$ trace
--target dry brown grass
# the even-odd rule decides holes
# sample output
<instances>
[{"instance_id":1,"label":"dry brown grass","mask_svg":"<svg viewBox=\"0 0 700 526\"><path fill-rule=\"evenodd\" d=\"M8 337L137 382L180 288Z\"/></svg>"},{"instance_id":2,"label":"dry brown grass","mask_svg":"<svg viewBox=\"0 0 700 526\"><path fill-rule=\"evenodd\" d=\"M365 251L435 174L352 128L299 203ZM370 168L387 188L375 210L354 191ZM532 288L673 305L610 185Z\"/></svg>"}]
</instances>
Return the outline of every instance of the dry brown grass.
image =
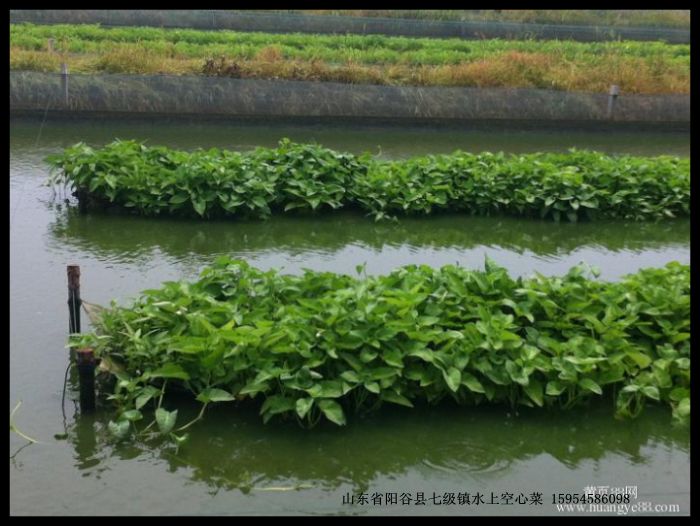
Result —
<instances>
[{"instance_id":1,"label":"dry brown grass","mask_svg":"<svg viewBox=\"0 0 700 526\"><path fill-rule=\"evenodd\" d=\"M330 64L320 61L285 60L279 48L270 45L263 49L251 60L235 61L217 58L220 67L207 69L202 59L190 59L156 56L140 45L132 45L101 55L70 55L63 58L54 53L10 48L10 68L60 72L60 63L64 59L73 73L177 74L204 74L253 78L322 81L362 84L438 86L542 88L575 91L607 92L611 84L618 84L623 93L635 94L690 93L690 71L681 65L674 67L667 62L623 56L606 56L596 63L573 62L555 54L510 51L481 60L453 65L431 66L414 66L402 64L382 65L366 65L350 62L343 64Z\"/></svg>"},{"instance_id":2,"label":"dry brown grass","mask_svg":"<svg viewBox=\"0 0 700 526\"><path fill-rule=\"evenodd\" d=\"M10 54L10 70L20 70L43 71L49 72L54 71L60 71L60 65L62 61L59 55L54 53L49 53L46 51L35 51L25 50L15 47L11 47Z\"/></svg>"},{"instance_id":3,"label":"dry brown grass","mask_svg":"<svg viewBox=\"0 0 700 526\"><path fill-rule=\"evenodd\" d=\"M284 58L282 51L280 47L276 45L269 45L262 48L257 52L255 56L255 60L263 62L281 62Z\"/></svg>"},{"instance_id":4,"label":"dry brown grass","mask_svg":"<svg viewBox=\"0 0 700 526\"><path fill-rule=\"evenodd\" d=\"M107 53L100 55L95 62L94 66L97 70L112 73L147 74L155 74L164 72L164 70L172 72L173 66L181 61L158 56L151 52L144 46L136 44L121 46Z\"/></svg>"}]
</instances>

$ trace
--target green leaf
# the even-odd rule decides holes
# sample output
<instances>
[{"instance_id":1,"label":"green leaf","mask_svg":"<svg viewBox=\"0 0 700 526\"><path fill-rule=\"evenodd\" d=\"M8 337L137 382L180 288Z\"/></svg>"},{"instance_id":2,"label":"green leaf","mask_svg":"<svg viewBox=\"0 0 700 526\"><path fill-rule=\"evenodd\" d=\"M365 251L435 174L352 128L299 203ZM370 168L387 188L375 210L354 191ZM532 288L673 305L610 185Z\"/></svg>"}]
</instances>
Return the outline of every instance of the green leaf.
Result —
<instances>
[{"instance_id":1,"label":"green leaf","mask_svg":"<svg viewBox=\"0 0 700 526\"><path fill-rule=\"evenodd\" d=\"M111 435L117 439L120 440L126 437L129 432L130 428L130 424L128 420L121 420L117 422L111 421L108 424L108 429Z\"/></svg>"},{"instance_id":2,"label":"green leaf","mask_svg":"<svg viewBox=\"0 0 700 526\"><path fill-rule=\"evenodd\" d=\"M313 386L305 391L314 398L338 398L343 396L343 385L341 381L337 380L332 380L328 381L322 381L313 385Z\"/></svg>"},{"instance_id":3,"label":"green leaf","mask_svg":"<svg viewBox=\"0 0 700 526\"><path fill-rule=\"evenodd\" d=\"M272 395L265 399L260 411L263 416L264 422L267 422L273 415L296 410L296 400L292 398L280 395Z\"/></svg>"},{"instance_id":4,"label":"green leaf","mask_svg":"<svg viewBox=\"0 0 700 526\"><path fill-rule=\"evenodd\" d=\"M151 386L147 386L149 387L145 388L143 394L139 395L136 399L135 404L135 409L139 410L160 391Z\"/></svg>"},{"instance_id":5,"label":"green leaf","mask_svg":"<svg viewBox=\"0 0 700 526\"><path fill-rule=\"evenodd\" d=\"M679 403L675 410L676 415L681 418L688 418L690 415L690 398L683 398Z\"/></svg>"},{"instance_id":6,"label":"green leaf","mask_svg":"<svg viewBox=\"0 0 700 526\"><path fill-rule=\"evenodd\" d=\"M332 400L318 400L318 406L325 416L331 421L339 425L345 425L346 423L345 416L343 412L342 407L336 402Z\"/></svg>"},{"instance_id":7,"label":"green leaf","mask_svg":"<svg viewBox=\"0 0 700 526\"><path fill-rule=\"evenodd\" d=\"M471 391L477 393L485 393L485 389L481 383L476 377L471 374L466 372L462 372L461 377L462 384L463 384Z\"/></svg>"},{"instance_id":8,"label":"green leaf","mask_svg":"<svg viewBox=\"0 0 700 526\"><path fill-rule=\"evenodd\" d=\"M285 212L296 208L302 208L306 206L306 204L302 202L292 202L285 205L284 210ZM259 207L263 208L264 206L264 201L260 200L260 201L261 202L257 203Z\"/></svg>"},{"instance_id":9,"label":"green leaf","mask_svg":"<svg viewBox=\"0 0 700 526\"><path fill-rule=\"evenodd\" d=\"M645 386L641 388L641 392L647 397L658 401L660 400L660 395L658 387L654 386Z\"/></svg>"},{"instance_id":10,"label":"green leaf","mask_svg":"<svg viewBox=\"0 0 700 526\"><path fill-rule=\"evenodd\" d=\"M486 254L485 255L485 271L488 273L494 272L500 269L499 265L491 258Z\"/></svg>"},{"instance_id":11,"label":"green leaf","mask_svg":"<svg viewBox=\"0 0 700 526\"><path fill-rule=\"evenodd\" d=\"M196 398L199 401L203 403L216 402L223 402L232 401L236 399L228 392L224 390L216 388L208 388L201 392Z\"/></svg>"},{"instance_id":12,"label":"green leaf","mask_svg":"<svg viewBox=\"0 0 700 526\"><path fill-rule=\"evenodd\" d=\"M362 371L364 367L362 363L359 359L352 355L348 353L343 352L339 352L338 355L342 358L356 371Z\"/></svg>"},{"instance_id":13,"label":"green leaf","mask_svg":"<svg viewBox=\"0 0 700 526\"><path fill-rule=\"evenodd\" d=\"M652 360L649 356L640 352L636 351L627 351L627 355L634 360L641 369L648 367L651 364Z\"/></svg>"},{"instance_id":14,"label":"green leaf","mask_svg":"<svg viewBox=\"0 0 700 526\"><path fill-rule=\"evenodd\" d=\"M373 393L378 394L380 393L380 387L378 383L376 382L367 382L363 385L367 390Z\"/></svg>"},{"instance_id":15,"label":"green leaf","mask_svg":"<svg viewBox=\"0 0 700 526\"><path fill-rule=\"evenodd\" d=\"M171 198L168 203L175 204L179 204L183 203L189 199L189 195L187 194L181 193L171 197Z\"/></svg>"},{"instance_id":16,"label":"green leaf","mask_svg":"<svg viewBox=\"0 0 700 526\"><path fill-rule=\"evenodd\" d=\"M177 445L177 448L181 446L187 441L189 437L189 433L186 433L180 436L179 436L174 433L170 433L170 435L169 435Z\"/></svg>"},{"instance_id":17,"label":"green leaf","mask_svg":"<svg viewBox=\"0 0 700 526\"><path fill-rule=\"evenodd\" d=\"M267 390L269 386L267 382L257 382L253 381L245 386L240 390L239 394L243 395L246 394L250 395L252 394L256 394L259 392L263 392Z\"/></svg>"},{"instance_id":18,"label":"green leaf","mask_svg":"<svg viewBox=\"0 0 700 526\"><path fill-rule=\"evenodd\" d=\"M371 380L379 380L393 377L399 374L397 369L386 367L379 367L370 370L368 375Z\"/></svg>"},{"instance_id":19,"label":"green leaf","mask_svg":"<svg viewBox=\"0 0 700 526\"><path fill-rule=\"evenodd\" d=\"M169 433L173 429L177 419L178 410L168 411L162 408L158 408L155 413L156 422L161 433L165 434Z\"/></svg>"},{"instance_id":20,"label":"green leaf","mask_svg":"<svg viewBox=\"0 0 700 526\"><path fill-rule=\"evenodd\" d=\"M192 204L194 209L200 216L204 216L204 214L206 210L206 201L205 201L201 199L193 199Z\"/></svg>"},{"instance_id":21,"label":"green leaf","mask_svg":"<svg viewBox=\"0 0 700 526\"><path fill-rule=\"evenodd\" d=\"M380 396L381 399L385 401L408 407L414 407L411 401L405 397L393 391L389 390L390 391L383 391Z\"/></svg>"},{"instance_id":22,"label":"green leaf","mask_svg":"<svg viewBox=\"0 0 700 526\"><path fill-rule=\"evenodd\" d=\"M307 414L313 406L314 400L313 398L301 398L296 401L296 411L299 417L303 419Z\"/></svg>"},{"instance_id":23,"label":"green leaf","mask_svg":"<svg viewBox=\"0 0 700 526\"><path fill-rule=\"evenodd\" d=\"M349 370L348 371L344 371L340 376L342 379L350 383L360 383L361 381L360 377L359 376L356 372Z\"/></svg>"},{"instance_id":24,"label":"green leaf","mask_svg":"<svg viewBox=\"0 0 700 526\"><path fill-rule=\"evenodd\" d=\"M686 370L690 369L690 359L688 358L677 358L675 361L676 366L680 369L682 370Z\"/></svg>"},{"instance_id":25,"label":"green leaf","mask_svg":"<svg viewBox=\"0 0 700 526\"><path fill-rule=\"evenodd\" d=\"M144 379L155 378L172 378L184 380L189 380L190 378L189 374L179 365L174 363L168 363L152 371L148 371L143 374Z\"/></svg>"},{"instance_id":26,"label":"green leaf","mask_svg":"<svg viewBox=\"0 0 700 526\"><path fill-rule=\"evenodd\" d=\"M690 333L686 332L682 332L675 335L670 338L670 343L674 344L690 339Z\"/></svg>"},{"instance_id":27,"label":"green leaf","mask_svg":"<svg viewBox=\"0 0 700 526\"><path fill-rule=\"evenodd\" d=\"M125 419L130 422L134 422L142 419L143 417L142 413L138 410L133 409L135 410L129 410L122 413L121 418Z\"/></svg>"},{"instance_id":28,"label":"green leaf","mask_svg":"<svg viewBox=\"0 0 700 526\"><path fill-rule=\"evenodd\" d=\"M252 202L255 204L257 208L259 208L263 209L267 207L267 203L266 203L265 199L259 196L256 196L252 198Z\"/></svg>"},{"instance_id":29,"label":"green leaf","mask_svg":"<svg viewBox=\"0 0 700 526\"><path fill-rule=\"evenodd\" d=\"M557 380L553 380L548 382L546 386L546 394L552 396L557 396L566 390L566 386Z\"/></svg>"},{"instance_id":30,"label":"green leaf","mask_svg":"<svg viewBox=\"0 0 700 526\"><path fill-rule=\"evenodd\" d=\"M426 362L431 363L434 361L434 352L427 349L417 349L409 353L409 356L415 356L421 359Z\"/></svg>"},{"instance_id":31,"label":"green leaf","mask_svg":"<svg viewBox=\"0 0 700 526\"><path fill-rule=\"evenodd\" d=\"M582 388L602 396L602 389L596 382L589 378L584 378L578 381L578 385Z\"/></svg>"},{"instance_id":32,"label":"green leaf","mask_svg":"<svg viewBox=\"0 0 700 526\"><path fill-rule=\"evenodd\" d=\"M403 366L402 356L401 352L397 349L386 349L382 354L382 358L384 362L393 367L402 368Z\"/></svg>"},{"instance_id":33,"label":"green leaf","mask_svg":"<svg viewBox=\"0 0 700 526\"><path fill-rule=\"evenodd\" d=\"M453 367L450 367L447 372L443 371L443 376L449 388L454 392L458 391L461 381L461 374L459 370Z\"/></svg>"},{"instance_id":34,"label":"green leaf","mask_svg":"<svg viewBox=\"0 0 700 526\"><path fill-rule=\"evenodd\" d=\"M528 385L524 385L523 389L529 397L531 399L539 406L542 407L543 405L543 387L542 383L538 380L534 378L530 377Z\"/></svg>"},{"instance_id":35,"label":"green leaf","mask_svg":"<svg viewBox=\"0 0 700 526\"><path fill-rule=\"evenodd\" d=\"M670 400L676 401L680 401L684 398L690 397L690 391L688 388L678 387L671 391L668 395Z\"/></svg>"}]
</instances>

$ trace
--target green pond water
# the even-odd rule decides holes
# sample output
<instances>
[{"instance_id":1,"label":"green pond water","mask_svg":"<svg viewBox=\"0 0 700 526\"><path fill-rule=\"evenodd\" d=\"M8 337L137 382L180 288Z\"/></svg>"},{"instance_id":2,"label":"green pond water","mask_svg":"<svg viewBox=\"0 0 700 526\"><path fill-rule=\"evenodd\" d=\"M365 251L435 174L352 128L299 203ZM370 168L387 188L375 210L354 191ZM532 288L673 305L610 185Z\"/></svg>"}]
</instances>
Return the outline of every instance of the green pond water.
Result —
<instances>
[{"instance_id":1,"label":"green pond water","mask_svg":"<svg viewBox=\"0 0 700 526\"><path fill-rule=\"evenodd\" d=\"M367 263L367 273L380 274L407 263L458 264L471 268L481 268L486 254L516 275L562 274L581 261L601 268L601 279L614 279L643 267L690 261L690 226L688 220L657 223L598 222L573 225L505 218L477 218L453 215L378 224L358 214L340 213L322 217L277 217L265 222L210 222L142 218L120 214L78 214L63 192L41 186L48 172L43 157L80 140L96 146L121 136L185 149L214 146L239 149L273 145L283 136L299 141L315 140L329 147L353 152L372 151L388 158L461 150L518 152L590 148L612 153L689 155L689 136L682 134L612 133L494 130L432 130L113 121L12 119L10 129L10 410L22 400L14 421L23 432L41 442L32 445L10 432L10 513L19 515L170 514L503 514L568 515L552 505L552 493L581 492L588 486L637 487L637 502L679 506L680 514L689 514L690 441L688 428L672 427L669 409L651 406L636 421L615 421L609 399L574 412L514 411L506 407L387 408L374 415L352 418L344 429L325 424L309 432L285 421L263 424L255 407L220 406L207 413L205 420L191 429L190 441L178 451L163 443L111 445L106 435L109 410L89 417L78 417L74 377L70 376L63 411L62 394L68 355L65 346L68 323L65 266L70 263L80 264L82 298L97 304L125 303L143 289L157 287L163 280L194 279L202 268L221 254L236 255L261 268L281 268L294 274L304 268L354 273L356 264ZM426 505L372 505L372 493L425 493ZM543 504L489 504L493 495L543 493ZM484 495L485 504L436 504L429 497L463 493ZM182 422L196 413L196 405L170 399L171 407L180 407ZM364 492L370 497L369 504L348 504L343 501Z\"/></svg>"}]
</instances>

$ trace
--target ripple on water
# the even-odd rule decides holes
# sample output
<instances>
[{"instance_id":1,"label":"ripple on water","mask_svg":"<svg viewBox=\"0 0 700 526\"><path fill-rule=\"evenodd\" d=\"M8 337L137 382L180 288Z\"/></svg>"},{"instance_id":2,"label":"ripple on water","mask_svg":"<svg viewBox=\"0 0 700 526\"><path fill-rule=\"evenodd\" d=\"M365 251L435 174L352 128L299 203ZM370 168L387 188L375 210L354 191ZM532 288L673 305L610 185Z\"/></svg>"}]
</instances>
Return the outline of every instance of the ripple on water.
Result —
<instances>
[{"instance_id":1,"label":"ripple on water","mask_svg":"<svg viewBox=\"0 0 700 526\"><path fill-rule=\"evenodd\" d=\"M425 458L421 460L422 464L434 470L449 473L460 473L490 474L500 472L510 467L512 462L509 458L509 452L505 448L494 445L483 446L463 441L448 444L433 451L436 460Z\"/></svg>"}]
</instances>

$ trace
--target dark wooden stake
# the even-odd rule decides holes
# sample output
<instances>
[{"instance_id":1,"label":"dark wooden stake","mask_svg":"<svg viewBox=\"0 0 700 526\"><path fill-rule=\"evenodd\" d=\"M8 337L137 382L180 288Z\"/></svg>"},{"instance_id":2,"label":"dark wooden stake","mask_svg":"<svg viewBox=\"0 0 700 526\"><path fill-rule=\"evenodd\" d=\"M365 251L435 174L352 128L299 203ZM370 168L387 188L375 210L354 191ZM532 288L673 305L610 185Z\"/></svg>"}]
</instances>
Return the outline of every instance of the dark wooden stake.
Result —
<instances>
[{"instance_id":1,"label":"dark wooden stake","mask_svg":"<svg viewBox=\"0 0 700 526\"><path fill-rule=\"evenodd\" d=\"M77 265L67 265L68 289L69 323L69 333L72 334L80 333L81 329L80 325L81 317L80 309L81 305L80 292L80 267Z\"/></svg>"},{"instance_id":2,"label":"dark wooden stake","mask_svg":"<svg viewBox=\"0 0 700 526\"><path fill-rule=\"evenodd\" d=\"M94 411L95 407L95 372L96 362L93 349L89 348L81 348L76 353L76 361L79 374L80 404L81 413Z\"/></svg>"}]
</instances>

